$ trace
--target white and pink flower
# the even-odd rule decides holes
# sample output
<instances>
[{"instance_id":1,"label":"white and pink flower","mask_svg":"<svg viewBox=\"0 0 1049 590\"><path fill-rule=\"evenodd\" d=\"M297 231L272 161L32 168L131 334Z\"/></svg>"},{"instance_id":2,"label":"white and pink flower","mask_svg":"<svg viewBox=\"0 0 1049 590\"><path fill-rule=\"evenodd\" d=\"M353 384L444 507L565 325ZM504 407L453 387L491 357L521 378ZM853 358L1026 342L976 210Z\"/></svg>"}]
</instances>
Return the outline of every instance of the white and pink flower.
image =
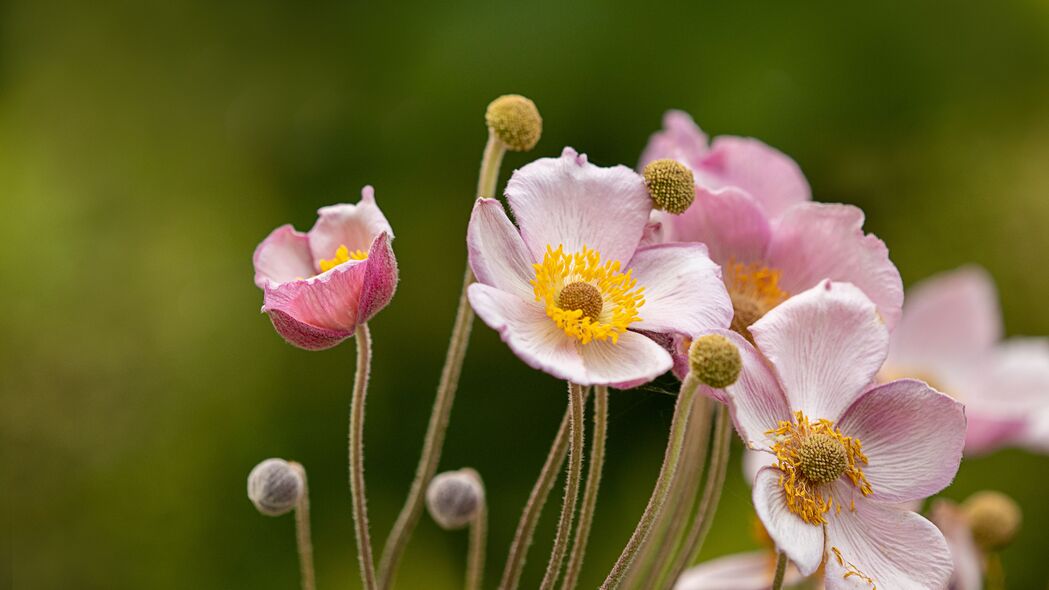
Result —
<instances>
[{"instance_id":1,"label":"white and pink flower","mask_svg":"<svg viewBox=\"0 0 1049 590\"><path fill-rule=\"evenodd\" d=\"M855 285L826 281L787 300L750 327L756 348L734 333L726 332L743 354L743 371L738 381L723 393L738 432L748 447L773 455L776 463L759 470L752 495L757 513L773 541L806 577L825 564L827 588L877 587L899 589L944 588L952 572L951 555L941 532L926 519L898 505L935 494L951 482L961 461L966 418L962 404L917 380L906 379L870 386L888 353L889 332L875 304Z\"/></svg>"},{"instance_id":2,"label":"white and pink flower","mask_svg":"<svg viewBox=\"0 0 1049 590\"><path fill-rule=\"evenodd\" d=\"M498 200L480 199L474 209L468 231L469 259L477 281L468 291L470 302L480 318L493 328L526 364L580 385L606 384L624 388L647 382L672 368L670 353L645 334L693 336L728 325L733 311L718 268L700 244L667 244L639 246L653 205L642 178L627 167L602 168L589 163L586 157L567 147L560 158L542 158L514 172L505 192L518 226L512 224Z\"/></svg>"},{"instance_id":3,"label":"white and pink flower","mask_svg":"<svg viewBox=\"0 0 1049 590\"><path fill-rule=\"evenodd\" d=\"M394 232L376 204L372 187L362 189L362 200L357 204L339 204L320 209L315 225L306 233L296 231L290 224L277 228L257 247L254 254L255 284L264 290L263 312L268 314L277 332L291 344L307 350L319 350L329 348L352 336L358 326L366 322L388 304L394 294L398 278L397 264L391 245Z\"/></svg>"}]
</instances>

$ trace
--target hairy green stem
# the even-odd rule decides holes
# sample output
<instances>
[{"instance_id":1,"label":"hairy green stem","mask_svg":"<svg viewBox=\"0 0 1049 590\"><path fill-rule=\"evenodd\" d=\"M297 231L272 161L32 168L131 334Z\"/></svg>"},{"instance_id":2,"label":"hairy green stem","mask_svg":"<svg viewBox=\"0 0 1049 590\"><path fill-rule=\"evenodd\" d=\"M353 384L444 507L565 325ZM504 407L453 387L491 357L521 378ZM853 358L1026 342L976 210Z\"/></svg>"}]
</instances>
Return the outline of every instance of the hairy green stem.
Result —
<instances>
[{"instance_id":1,"label":"hairy green stem","mask_svg":"<svg viewBox=\"0 0 1049 590\"><path fill-rule=\"evenodd\" d=\"M485 563L487 535L487 525L488 517L486 500L482 500L478 513L470 525L470 531L465 590L481 590Z\"/></svg>"},{"instance_id":2,"label":"hairy green stem","mask_svg":"<svg viewBox=\"0 0 1049 590\"><path fill-rule=\"evenodd\" d=\"M570 416L569 427L570 437L568 465L562 509L547 568L540 586L540 590L550 590L556 582L560 574L572 529L573 520L578 502L582 471L583 450L585 425L583 420L584 408L582 387L569 382L568 389Z\"/></svg>"},{"instance_id":3,"label":"hairy green stem","mask_svg":"<svg viewBox=\"0 0 1049 590\"><path fill-rule=\"evenodd\" d=\"M310 512L308 484L305 470L301 464L293 461L289 463L299 474L303 483L302 493L295 507L296 541L299 558L301 586L302 590L315 590L315 576L314 563L310 524Z\"/></svg>"},{"instance_id":4,"label":"hairy green stem","mask_svg":"<svg viewBox=\"0 0 1049 590\"><path fill-rule=\"evenodd\" d=\"M367 324L361 324L356 331L357 363L354 387L351 399L349 426L349 462L351 498L360 571L363 585L366 590L375 590L376 584L371 544L368 527L367 506L364 475L363 456L363 431L366 399L370 367L371 351L371 339Z\"/></svg>"},{"instance_id":5,"label":"hairy green stem","mask_svg":"<svg viewBox=\"0 0 1049 590\"><path fill-rule=\"evenodd\" d=\"M772 586L772 590L781 590L784 582L787 560L785 553L778 551L775 573Z\"/></svg>"}]
</instances>

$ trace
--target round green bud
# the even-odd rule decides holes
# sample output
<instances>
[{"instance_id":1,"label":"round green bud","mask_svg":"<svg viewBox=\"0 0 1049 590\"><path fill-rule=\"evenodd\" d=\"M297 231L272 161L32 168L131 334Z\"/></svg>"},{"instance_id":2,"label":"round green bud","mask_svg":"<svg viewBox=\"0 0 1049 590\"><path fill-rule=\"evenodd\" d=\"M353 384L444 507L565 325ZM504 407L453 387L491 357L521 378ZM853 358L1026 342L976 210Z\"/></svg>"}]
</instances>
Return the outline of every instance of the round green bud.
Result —
<instances>
[{"instance_id":1,"label":"round green bud","mask_svg":"<svg viewBox=\"0 0 1049 590\"><path fill-rule=\"evenodd\" d=\"M1020 529L1022 514L1018 504L1010 497L1002 493L994 491L982 491L974 494L962 503L961 508L969 524L975 542L985 551L996 551L1008 546L1014 539Z\"/></svg>"},{"instance_id":2,"label":"round green bud","mask_svg":"<svg viewBox=\"0 0 1049 590\"><path fill-rule=\"evenodd\" d=\"M494 100L488 105L485 116L487 126L510 151L528 151L535 147L540 138L542 131L542 119L533 101L523 96L517 95L504 95Z\"/></svg>"},{"instance_id":3,"label":"round green bud","mask_svg":"<svg viewBox=\"0 0 1049 590\"><path fill-rule=\"evenodd\" d=\"M432 479L426 492L426 505L431 516L443 529L450 530L462 528L472 522L482 510L485 502L485 491L479 475L475 470L468 468L438 474Z\"/></svg>"},{"instance_id":4,"label":"round green bud","mask_svg":"<svg viewBox=\"0 0 1049 590\"><path fill-rule=\"evenodd\" d=\"M735 383L740 373L742 366L742 361L740 353L737 347L725 337L719 334L708 334L696 339L692 344L689 353L690 370L702 383L718 389L727 387Z\"/></svg>"},{"instance_id":5,"label":"round green bud","mask_svg":"<svg viewBox=\"0 0 1049 590\"><path fill-rule=\"evenodd\" d=\"M690 206L695 198L695 183L692 171L687 167L676 160L668 159L659 159L651 162L644 167L643 176L650 195L656 208L677 215L684 213Z\"/></svg>"},{"instance_id":6,"label":"round green bud","mask_svg":"<svg viewBox=\"0 0 1049 590\"><path fill-rule=\"evenodd\" d=\"M250 472L247 482L247 489L248 497L261 513L268 516L277 516L287 513L295 507L303 494L305 485L300 468L282 459L271 458L260 463Z\"/></svg>"}]
</instances>

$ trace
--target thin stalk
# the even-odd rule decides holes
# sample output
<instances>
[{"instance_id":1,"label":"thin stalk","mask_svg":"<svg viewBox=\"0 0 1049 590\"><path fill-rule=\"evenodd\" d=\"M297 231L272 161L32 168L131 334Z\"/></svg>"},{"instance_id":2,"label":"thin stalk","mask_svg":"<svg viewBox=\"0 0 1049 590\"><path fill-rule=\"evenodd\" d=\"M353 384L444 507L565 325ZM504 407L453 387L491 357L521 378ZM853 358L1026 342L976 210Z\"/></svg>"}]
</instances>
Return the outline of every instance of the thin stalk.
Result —
<instances>
[{"instance_id":1,"label":"thin stalk","mask_svg":"<svg viewBox=\"0 0 1049 590\"><path fill-rule=\"evenodd\" d=\"M584 407L582 387L569 382L568 389L570 416L570 437L568 471L566 478L564 496L560 518L547 568L540 586L540 590L550 590L555 584L560 574L572 529L573 520L578 502L582 471L584 436Z\"/></svg>"},{"instance_id":2,"label":"thin stalk","mask_svg":"<svg viewBox=\"0 0 1049 590\"><path fill-rule=\"evenodd\" d=\"M668 579L675 581L698 556L713 522L713 517L719 502L725 479L731 446L731 417L727 408L719 403L717 413L714 437L714 445L711 456L709 472L698 512L683 546L675 560Z\"/></svg>"},{"instance_id":3,"label":"thin stalk","mask_svg":"<svg viewBox=\"0 0 1049 590\"><path fill-rule=\"evenodd\" d=\"M379 566L379 589L386 590L390 589L399 562L422 513L425 490L437 470L473 322L474 316L467 297L467 288L475 281L472 271L467 264L452 332L434 403L423 443L422 453L406 500L392 528L384 548ZM478 184L478 198L494 194L505 149L505 145L490 131L480 169Z\"/></svg>"},{"instance_id":4,"label":"thin stalk","mask_svg":"<svg viewBox=\"0 0 1049 590\"><path fill-rule=\"evenodd\" d=\"M478 512L470 526L469 541L465 590L481 590L485 563L487 535L487 522L488 518L486 501L482 501Z\"/></svg>"},{"instance_id":5,"label":"thin stalk","mask_svg":"<svg viewBox=\"0 0 1049 590\"><path fill-rule=\"evenodd\" d=\"M349 425L349 463L351 496L357 548L363 586L367 590L375 590L376 584L371 544L368 527L367 508L363 460L363 431L365 412L365 405L370 368L371 350L370 332L366 324L361 324L356 331L357 361L355 381L351 401Z\"/></svg>"},{"instance_id":6,"label":"thin stalk","mask_svg":"<svg viewBox=\"0 0 1049 590\"><path fill-rule=\"evenodd\" d=\"M591 455L586 483L572 550L562 586L562 590L573 590L576 586L586 550L593 519L602 476L608 418L608 390L606 386L597 386L595 390L593 422L594 431L591 447Z\"/></svg>"},{"instance_id":7,"label":"thin stalk","mask_svg":"<svg viewBox=\"0 0 1049 590\"><path fill-rule=\"evenodd\" d=\"M315 590L315 574L310 525L310 514L309 493L305 469L298 462L290 462L291 467L298 471L303 483L302 494L295 508L296 537L300 568L301 590Z\"/></svg>"},{"instance_id":8,"label":"thin stalk","mask_svg":"<svg viewBox=\"0 0 1049 590\"><path fill-rule=\"evenodd\" d=\"M774 579L772 586L772 590L781 590L784 582L787 560L785 553L781 552L778 552Z\"/></svg>"},{"instance_id":9,"label":"thin stalk","mask_svg":"<svg viewBox=\"0 0 1049 590\"><path fill-rule=\"evenodd\" d=\"M999 553L992 553L986 557L986 586L987 590L1005 590L1006 586L1005 581L1005 574Z\"/></svg>"},{"instance_id":10,"label":"thin stalk","mask_svg":"<svg viewBox=\"0 0 1049 590\"><path fill-rule=\"evenodd\" d=\"M684 446L684 441L693 401L699 382L694 376L689 375L681 385L670 429L669 439L660 473L645 510L631 537L602 585L602 590L610 590L618 588L627 570L631 565L665 504L675 477L680 455Z\"/></svg>"},{"instance_id":11,"label":"thin stalk","mask_svg":"<svg viewBox=\"0 0 1049 590\"><path fill-rule=\"evenodd\" d=\"M548 454L522 512L508 555L499 587L500 590L515 590L518 586L525 562L539 518L566 457L571 417L571 404L565 412Z\"/></svg>"}]
</instances>

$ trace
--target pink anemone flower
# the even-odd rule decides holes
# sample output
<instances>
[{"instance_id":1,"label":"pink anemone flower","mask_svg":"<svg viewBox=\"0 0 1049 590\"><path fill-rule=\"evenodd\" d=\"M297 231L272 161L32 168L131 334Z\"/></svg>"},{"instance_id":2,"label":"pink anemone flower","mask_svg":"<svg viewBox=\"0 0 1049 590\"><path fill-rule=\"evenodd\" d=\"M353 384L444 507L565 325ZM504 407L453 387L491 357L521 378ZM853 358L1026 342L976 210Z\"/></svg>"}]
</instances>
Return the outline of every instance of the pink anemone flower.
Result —
<instances>
[{"instance_id":1,"label":"pink anemone flower","mask_svg":"<svg viewBox=\"0 0 1049 590\"><path fill-rule=\"evenodd\" d=\"M908 377L922 379L965 404L968 421L966 453L971 455L989 452L1005 446L1018 445L1049 453L1049 431L1041 426L1049 416L1049 338L1015 338L1002 342L1002 320L993 279L979 267L966 267L930 278L910 289L901 320L892 336L889 357L881 373L881 379Z\"/></svg>"},{"instance_id":2,"label":"pink anemone flower","mask_svg":"<svg viewBox=\"0 0 1049 590\"><path fill-rule=\"evenodd\" d=\"M728 325L733 311L718 269L700 244L666 244L638 247L653 205L642 178L624 165L605 169L588 163L586 157L566 147L560 158L542 158L516 171L506 186L506 197L519 227L514 227L499 201L485 198L476 203L468 229L469 261L477 280L468 290L469 301L480 318L498 332L511 349L529 366L581 385L613 385L622 389L645 383L667 371L673 363L668 351L648 336L682 334L689 337Z\"/></svg>"},{"instance_id":3,"label":"pink anemone flower","mask_svg":"<svg viewBox=\"0 0 1049 590\"><path fill-rule=\"evenodd\" d=\"M365 186L359 204L341 204L320 208L315 225L306 233L298 232L289 224L277 228L256 248L253 259L256 285L265 291L262 312L268 314L275 329L289 343L306 350L319 350L329 348L352 336L358 326L366 322L389 303L396 289L398 270L391 244L393 234L390 225L376 204L372 187Z\"/></svg>"},{"instance_id":4,"label":"pink anemone flower","mask_svg":"<svg viewBox=\"0 0 1049 590\"><path fill-rule=\"evenodd\" d=\"M746 447L773 455L775 464L761 468L754 481L753 500L757 514L779 550L783 551L805 577L824 564L827 589L871 587L901 589L944 588L952 571L951 557L942 534L931 522L898 504L928 497L949 485L959 466L964 442L965 416L962 404L916 380L906 379L870 386L888 353L889 333L874 303L855 285L826 281L787 300L749 328L756 347L732 332L724 333L740 348L744 366L739 380L722 394Z\"/></svg>"},{"instance_id":5,"label":"pink anemone flower","mask_svg":"<svg viewBox=\"0 0 1049 590\"><path fill-rule=\"evenodd\" d=\"M735 309L732 328L745 336L747 327L792 295L810 288L825 278L857 285L877 306L880 314L890 330L898 320L903 300L902 280L882 240L863 231L864 213L852 205L812 203L810 189L798 165L786 155L755 139L727 136L718 137L713 144L686 113L672 110L664 116L664 129L653 135L641 158L641 167L654 159L673 158L692 169L696 182L696 200L681 216L656 211L652 221L660 226L651 239L705 243L712 259L724 268L724 279ZM687 343L679 343L679 355L687 348Z\"/></svg>"}]
</instances>

